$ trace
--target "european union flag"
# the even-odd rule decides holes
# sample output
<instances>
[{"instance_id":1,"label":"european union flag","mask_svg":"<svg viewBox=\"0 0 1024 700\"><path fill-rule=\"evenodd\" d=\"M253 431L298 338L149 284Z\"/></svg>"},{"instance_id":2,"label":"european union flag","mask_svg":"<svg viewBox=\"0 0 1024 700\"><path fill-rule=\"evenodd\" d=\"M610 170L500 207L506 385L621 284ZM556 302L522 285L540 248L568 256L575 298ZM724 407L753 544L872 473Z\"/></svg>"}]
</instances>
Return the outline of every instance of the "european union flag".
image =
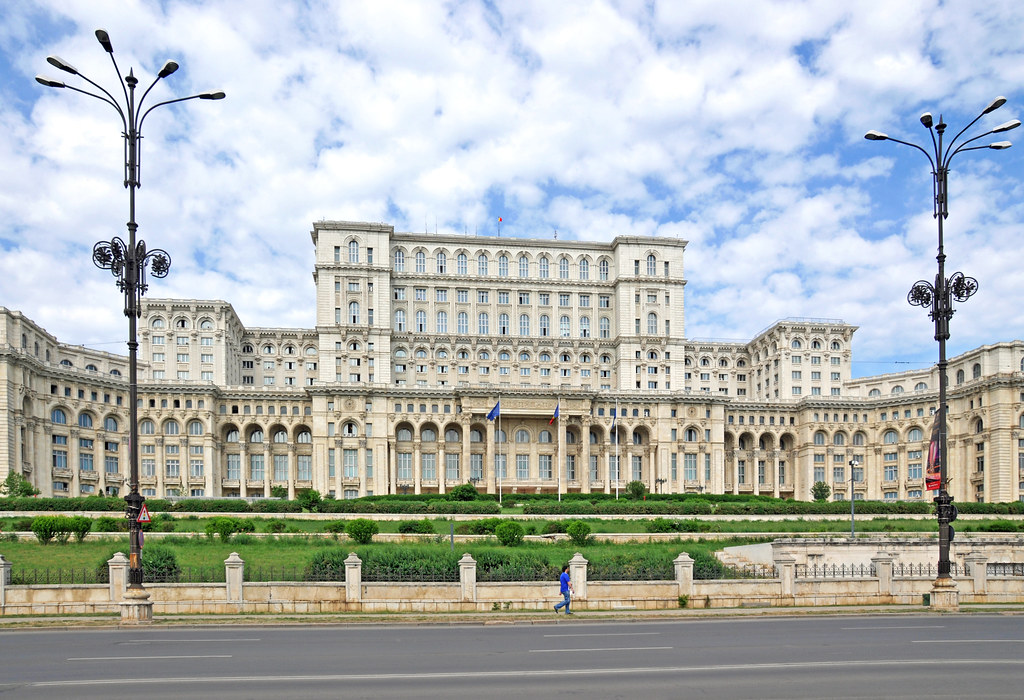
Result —
<instances>
[{"instance_id":1,"label":"european union flag","mask_svg":"<svg viewBox=\"0 0 1024 700\"><path fill-rule=\"evenodd\" d=\"M495 420L500 414L500 398L491 411L487 414L486 418L489 420Z\"/></svg>"}]
</instances>

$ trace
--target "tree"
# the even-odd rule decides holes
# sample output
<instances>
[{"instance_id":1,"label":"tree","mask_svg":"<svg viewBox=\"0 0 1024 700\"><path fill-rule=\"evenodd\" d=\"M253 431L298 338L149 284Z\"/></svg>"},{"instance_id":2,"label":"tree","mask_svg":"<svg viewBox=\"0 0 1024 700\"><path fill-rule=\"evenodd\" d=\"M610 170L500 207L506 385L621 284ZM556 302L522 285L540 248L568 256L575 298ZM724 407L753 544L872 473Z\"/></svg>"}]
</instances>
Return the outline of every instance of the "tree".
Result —
<instances>
[{"instance_id":1,"label":"tree","mask_svg":"<svg viewBox=\"0 0 1024 700\"><path fill-rule=\"evenodd\" d=\"M566 526L566 533L574 545L580 546L584 546L590 542L591 527L586 523L578 520L569 522Z\"/></svg>"},{"instance_id":2,"label":"tree","mask_svg":"<svg viewBox=\"0 0 1024 700\"><path fill-rule=\"evenodd\" d=\"M646 485L641 481L635 480L628 483L625 488L629 498L636 500L640 500L644 498L646 493Z\"/></svg>"},{"instance_id":3,"label":"tree","mask_svg":"<svg viewBox=\"0 0 1024 700\"><path fill-rule=\"evenodd\" d=\"M11 497L31 497L39 494L39 491L21 474L12 470L0 485L0 495Z\"/></svg>"},{"instance_id":4,"label":"tree","mask_svg":"<svg viewBox=\"0 0 1024 700\"><path fill-rule=\"evenodd\" d=\"M321 501L321 494L316 489L309 489L301 492L297 495L297 501L302 508L311 512L318 512Z\"/></svg>"},{"instance_id":5,"label":"tree","mask_svg":"<svg viewBox=\"0 0 1024 700\"><path fill-rule=\"evenodd\" d=\"M818 481L813 484L811 491L812 498L817 502L822 502L827 501L831 494L831 487L826 483L822 481Z\"/></svg>"},{"instance_id":6,"label":"tree","mask_svg":"<svg viewBox=\"0 0 1024 700\"><path fill-rule=\"evenodd\" d=\"M522 543L524 535L524 531L521 525L513 521L504 521L495 527L495 535L501 544L508 546L516 546Z\"/></svg>"},{"instance_id":7,"label":"tree","mask_svg":"<svg viewBox=\"0 0 1024 700\"><path fill-rule=\"evenodd\" d=\"M471 483L467 483L456 486L449 491L448 496L449 500L456 501L476 501L479 495L475 486Z\"/></svg>"}]
</instances>

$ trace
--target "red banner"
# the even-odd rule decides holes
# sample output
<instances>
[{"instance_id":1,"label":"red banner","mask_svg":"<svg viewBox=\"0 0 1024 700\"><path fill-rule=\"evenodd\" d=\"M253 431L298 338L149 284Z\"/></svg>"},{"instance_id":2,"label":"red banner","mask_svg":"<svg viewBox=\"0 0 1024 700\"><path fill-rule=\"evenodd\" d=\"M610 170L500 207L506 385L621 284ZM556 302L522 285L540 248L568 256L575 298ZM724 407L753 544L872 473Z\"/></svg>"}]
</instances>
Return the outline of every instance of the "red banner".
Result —
<instances>
[{"instance_id":1,"label":"red banner","mask_svg":"<svg viewBox=\"0 0 1024 700\"><path fill-rule=\"evenodd\" d=\"M940 448L939 426L940 422L940 417L942 409L936 412L932 425L925 479L926 490L933 491L941 489Z\"/></svg>"}]
</instances>

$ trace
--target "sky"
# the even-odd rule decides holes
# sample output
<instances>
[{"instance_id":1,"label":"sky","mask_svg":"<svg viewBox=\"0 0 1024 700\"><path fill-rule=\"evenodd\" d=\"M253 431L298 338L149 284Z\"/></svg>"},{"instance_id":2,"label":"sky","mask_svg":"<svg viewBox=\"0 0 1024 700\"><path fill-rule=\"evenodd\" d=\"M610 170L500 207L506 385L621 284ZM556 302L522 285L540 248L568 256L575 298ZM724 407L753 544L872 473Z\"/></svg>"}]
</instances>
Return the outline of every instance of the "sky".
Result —
<instances>
[{"instance_id":1,"label":"sky","mask_svg":"<svg viewBox=\"0 0 1024 700\"><path fill-rule=\"evenodd\" d=\"M919 151L896 143L864 140L868 129L933 148L919 117L926 111L950 124L946 142L1000 95L1008 102L966 131L965 139L1024 115L1024 4L1018 2L719 0L632 1L580 0L307 0L41 0L0 3L0 305L23 312L63 342L124 354L127 328L114 278L91 263L93 244L124 234L128 216L119 117L99 99L38 84L37 73L86 90L89 84L46 63L55 54L117 96L121 88L113 65L93 31L107 29L122 76L131 68L143 90L169 58L181 68L154 86L145 105L218 89L228 93L223 101L192 100L156 109L145 118L137 212L140 238L172 255L170 275L151 281L148 297L229 300L247 327L314 327L312 221L324 220L384 221L400 231L496 235L516 237L603 241L625 234L685 239L686 337L746 341L784 317L839 319L859 327L854 340L853 376L926 368L938 357L929 314L905 300L914 281L935 279L937 235L928 159ZM1024 338L1021 262L1024 239L1024 140L1014 149L961 152L952 160L945 236L948 269L976 277L981 289L953 316L949 356L989 343ZM1020 130L986 137L976 144L1022 138Z\"/></svg>"}]
</instances>

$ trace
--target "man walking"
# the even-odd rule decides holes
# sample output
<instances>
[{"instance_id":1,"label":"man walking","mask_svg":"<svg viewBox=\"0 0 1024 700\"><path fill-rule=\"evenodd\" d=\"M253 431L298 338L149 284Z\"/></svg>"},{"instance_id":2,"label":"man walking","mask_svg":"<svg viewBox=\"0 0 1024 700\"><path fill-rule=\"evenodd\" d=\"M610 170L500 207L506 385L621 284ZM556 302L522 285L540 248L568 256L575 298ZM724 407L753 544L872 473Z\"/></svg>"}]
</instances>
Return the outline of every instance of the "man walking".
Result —
<instances>
[{"instance_id":1,"label":"man walking","mask_svg":"<svg viewBox=\"0 0 1024 700\"><path fill-rule=\"evenodd\" d=\"M562 572L559 578L560 582L560 591L564 598L563 602L555 605L554 609L557 614L560 608L565 607L565 615L572 615L570 608L571 595L573 591L573 587L570 578L568 564L563 567Z\"/></svg>"}]
</instances>

